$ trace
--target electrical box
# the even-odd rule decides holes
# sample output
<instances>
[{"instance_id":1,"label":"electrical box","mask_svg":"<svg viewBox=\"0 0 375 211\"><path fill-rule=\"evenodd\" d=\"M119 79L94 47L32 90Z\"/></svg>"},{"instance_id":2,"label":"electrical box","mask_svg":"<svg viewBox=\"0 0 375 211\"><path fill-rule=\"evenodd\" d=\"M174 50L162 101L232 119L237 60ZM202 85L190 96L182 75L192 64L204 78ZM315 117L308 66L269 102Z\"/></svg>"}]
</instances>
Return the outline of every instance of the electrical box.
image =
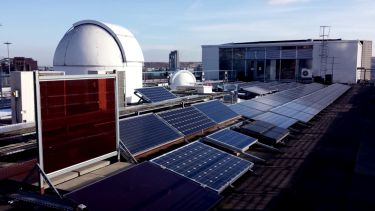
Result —
<instances>
[{"instance_id":1,"label":"electrical box","mask_svg":"<svg viewBox=\"0 0 375 211\"><path fill-rule=\"evenodd\" d=\"M11 97L12 119L12 123L35 122L34 99L34 85L33 72L22 71L15 71L11 73L10 77L11 83L11 91L12 95Z\"/></svg>"},{"instance_id":2,"label":"electrical box","mask_svg":"<svg viewBox=\"0 0 375 211\"><path fill-rule=\"evenodd\" d=\"M28 122L35 122L35 110L34 105L35 107L34 94L34 75L33 77L34 72L30 71L14 71L10 73L11 94L12 92L11 99L12 121L13 124L17 123ZM63 75L66 73L59 71L41 71L37 73L40 75Z\"/></svg>"}]
</instances>

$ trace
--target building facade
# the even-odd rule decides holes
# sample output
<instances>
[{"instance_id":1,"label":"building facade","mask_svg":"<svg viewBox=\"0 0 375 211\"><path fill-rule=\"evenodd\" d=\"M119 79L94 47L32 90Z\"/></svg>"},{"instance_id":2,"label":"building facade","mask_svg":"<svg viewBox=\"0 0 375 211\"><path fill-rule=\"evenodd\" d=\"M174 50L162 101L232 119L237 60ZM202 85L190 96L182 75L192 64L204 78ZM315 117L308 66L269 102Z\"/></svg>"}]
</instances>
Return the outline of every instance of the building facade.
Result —
<instances>
[{"instance_id":1,"label":"building facade","mask_svg":"<svg viewBox=\"0 0 375 211\"><path fill-rule=\"evenodd\" d=\"M172 51L171 51L169 55L169 70L171 71L175 71L180 69L179 52L176 50Z\"/></svg>"},{"instance_id":2,"label":"building facade","mask_svg":"<svg viewBox=\"0 0 375 211\"><path fill-rule=\"evenodd\" d=\"M270 81L277 80L300 80L306 78L306 75L301 73L308 71L312 77L331 75L333 82L350 83L355 83L359 80L371 79L370 71L364 72L363 70L371 68L372 41L350 40L332 39L328 41L328 53L327 58L322 58L321 53L322 44L321 40L297 40L275 41L236 43L231 43L219 45L202 45L202 57L203 69L206 79L213 80L247 81L258 80ZM327 61L326 66L326 71L322 71L322 60Z\"/></svg>"}]
</instances>

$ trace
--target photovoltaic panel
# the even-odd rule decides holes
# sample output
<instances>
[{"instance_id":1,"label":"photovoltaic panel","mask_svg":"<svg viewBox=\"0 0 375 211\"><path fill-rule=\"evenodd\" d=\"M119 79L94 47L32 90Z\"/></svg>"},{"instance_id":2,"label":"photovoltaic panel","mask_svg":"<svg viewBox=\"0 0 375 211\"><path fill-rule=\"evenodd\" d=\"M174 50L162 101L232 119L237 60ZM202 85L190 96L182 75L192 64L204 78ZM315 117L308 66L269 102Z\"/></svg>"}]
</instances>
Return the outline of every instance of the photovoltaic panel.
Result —
<instances>
[{"instance_id":1,"label":"photovoltaic panel","mask_svg":"<svg viewBox=\"0 0 375 211\"><path fill-rule=\"evenodd\" d=\"M194 104L193 106L205 114L210 118L216 122L219 123L238 117L240 115L233 111L221 102L218 100L215 100L211 101Z\"/></svg>"},{"instance_id":2,"label":"photovoltaic panel","mask_svg":"<svg viewBox=\"0 0 375 211\"><path fill-rule=\"evenodd\" d=\"M158 115L175 128L185 135L190 135L194 133L198 132L216 125L216 123L203 113L196 108L192 106L191 107L187 107L178 109L171 110L163 112L156 114Z\"/></svg>"},{"instance_id":3,"label":"photovoltaic panel","mask_svg":"<svg viewBox=\"0 0 375 211\"><path fill-rule=\"evenodd\" d=\"M152 103L177 98L176 96L163 87L147 87L143 88L139 88L135 91L139 93L143 96L141 97L148 102Z\"/></svg>"},{"instance_id":4,"label":"photovoltaic panel","mask_svg":"<svg viewBox=\"0 0 375 211\"><path fill-rule=\"evenodd\" d=\"M272 106L259 102L258 102L254 100L245 100L247 101L243 101L238 104L242 105L255 109L262 111L267 111L273 108Z\"/></svg>"},{"instance_id":5,"label":"photovoltaic panel","mask_svg":"<svg viewBox=\"0 0 375 211\"><path fill-rule=\"evenodd\" d=\"M290 132L289 131L288 129L281 128L269 123L258 120L257 120L241 126L238 130L243 133L245 134L254 135L252 136L257 137L261 140L267 141L271 141L273 143L277 143L279 142L287 136L288 136Z\"/></svg>"},{"instance_id":6,"label":"photovoltaic panel","mask_svg":"<svg viewBox=\"0 0 375 211\"><path fill-rule=\"evenodd\" d=\"M4 98L0 97L0 109L10 108L11 106L11 99L9 98Z\"/></svg>"},{"instance_id":7,"label":"photovoltaic panel","mask_svg":"<svg viewBox=\"0 0 375 211\"><path fill-rule=\"evenodd\" d=\"M230 149L238 151L243 152L247 151L251 145L255 144L258 140L257 139L243 134L229 129L223 129L207 136L207 140L206 138L205 141Z\"/></svg>"},{"instance_id":8,"label":"photovoltaic panel","mask_svg":"<svg viewBox=\"0 0 375 211\"><path fill-rule=\"evenodd\" d=\"M318 90L308 95L299 98L283 105L275 108L271 109L272 112L283 115L288 117L293 118L306 123L312 119L313 117L330 104L345 92L349 87L344 85L338 84L333 84L329 86Z\"/></svg>"},{"instance_id":9,"label":"photovoltaic panel","mask_svg":"<svg viewBox=\"0 0 375 211\"><path fill-rule=\"evenodd\" d=\"M263 133L263 137L264 136L270 139L275 140L276 143L280 141L284 138L290 134L289 130L282 128L279 127L275 127Z\"/></svg>"},{"instance_id":10,"label":"photovoltaic panel","mask_svg":"<svg viewBox=\"0 0 375 211\"><path fill-rule=\"evenodd\" d=\"M275 125L276 126L283 128L287 128L291 126L297 122L297 120L292 118L287 117L285 116L270 112L266 112L266 113L259 115L252 119L264 121Z\"/></svg>"},{"instance_id":11,"label":"photovoltaic panel","mask_svg":"<svg viewBox=\"0 0 375 211\"><path fill-rule=\"evenodd\" d=\"M69 193L64 196L78 204L84 204L88 210L180 210L186 211L195 210L208 210L214 206L222 197L214 191L208 188L204 188L199 184L173 172L163 169L159 166L149 162L144 162L129 169L120 172L114 175Z\"/></svg>"},{"instance_id":12,"label":"photovoltaic panel","mask_svg":"<svg viewBox=\"0 0 375 211\"><path fill-rule=\"evenodd\" d=\"M243 105L239 103L231 105L228 107L238 114L244 116L248 118L251 118L265 112L259 110L248 107Z\"/></svg>"},{"instance_id":13,"label":"photovoltaic panel","mask_svg":"<svg viewBox=\"0 0 375 211\"><path fill-rule=\"evenodd\" d=\"M151 150L174 141L183 136L178 131L170 126L165 122L161 118L154 114L148 114L144 115L138 116L120 120L119 124L120 128L120 135L121 143L125 145L132 155L137 155L147 151Z\"/></svg>"},{"instance_id":14,"label":"photovoltaic panel","mask_svg":"<svg viewBox=\"0 0 375 211\"><path fill-rule=\"evenodd\" d=\"M168 153L160 156L150 161L188 178L212 189L218 192L222 191L250 169L253 165L253 163L209 146L199 142L194 142L189 144Z\"/></svg>"},{"instance_id":15,"label":"photovoltaic panel","mask_svg":"<svg viewBox=\"0 0 375 211\"><path fill-rule=\"evenodd\" d=\"M38 103L41 112L37 112L41 120L36 123L40 131L39 135L40 149L44 153L39 153L44 171L50 175L58 175L62 170L73 169L78 165L83 165L93 159L107 155L117 153L117 140L116 91L116 82L115 78L107 78L103 78L87 79L62 77L55 80L40 80L39 85L40 99Z\"/></svg>"},{"instance_id":16,"label":"photovoltaic panel","mask_svg":"<svg viewBox=\"0 0 375 211\"><path fill-rule=\"evenodd\" d=\"M274 127L275 127L275 125L262 121L258 120L253 122L252 122L248 124L245 126L243 126L247 128L246 129L250 130L255 133L261 134L269 130Z\"/></svg>"}]
</instances>

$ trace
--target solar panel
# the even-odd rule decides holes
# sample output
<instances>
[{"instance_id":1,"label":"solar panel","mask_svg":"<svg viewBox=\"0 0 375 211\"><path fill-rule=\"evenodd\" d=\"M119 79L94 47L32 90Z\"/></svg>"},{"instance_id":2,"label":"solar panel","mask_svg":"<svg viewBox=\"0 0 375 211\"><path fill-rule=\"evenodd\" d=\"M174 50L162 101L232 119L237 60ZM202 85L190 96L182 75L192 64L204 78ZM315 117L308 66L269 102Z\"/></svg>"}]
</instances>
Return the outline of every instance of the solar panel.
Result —
<instances>
[{"instance_id":1,"label":"solar panel","mask_svg":"<svg viewBox=\"0 0 375 211\"><path fill-rule=\"evenodd\" d=\"M218 131L208 136L205 140L209 142L226 148L231 149L238 151L243 152L247 151L251 145L255 144L257 141L257 139L243 134L229 129L225 129Z\"/></svg>"},{"instance_id":2,"label":"solar panel","mask_svg":"<svg viewBox=\"0 0 375 211\"><path fill-rule=\"evenodd\" d=\"M274 127L275 127L274 125L269 123L258 120L259 121L255 121L246 125L246 128L249 130L253 131L255 133L261 134L269 130Z\"/></svg>"},{"instance_id":3,"label":"solar panel","mask_svg":"<svg viewBox=\"0 0 375 211\"><path fill-rule=\"evenodd\" d=\"M270 90L256 86L250 86L252 87L241 88L245 91L253 93L257 95L263 95L268 94L272 92L272 90Z\"/></svg>"},{"instance_id":4,"label":"solar panel","mask_svg":"<svg viewBox=\"0 0 375 211\"><path fill-rule=\"evenodd\" d=\"M168 153L160 156L150 161L188 178L212 189L218 192L222 191L250 169L254 164L248 161L224 152L199 142L194 142L189 144Z\"/></svg>"},{"instance_id":5,"label":"solar panel","mask_svg":"<svg viewBox=\"0 0 375 211\"><path fill-rule=\"evenodd\" d=\"M292 118L287 117L285 116L270 112L266 112L266 113L259 115L252 119L264 121L275 125L276 126L283 128L287 128L291 126L297 122L297 120Z\"/></svg>"},{"instance_id":6,"label":"solar panel","mask_svg":"<svg viewBox=\"0 0 375 211\"><path fill-rule=\"evenodd\" d=\"M195 104L192 106L198 109L205 114L210 118L216 122L219 123L232 119L239 116L236 112L233 111L221 102L218 100L215 100L211 101L200 103Z\"/></svg>"},{"instance_id":7,"label":"solar panel","mask_svg":"<svg viewBox=\"0 0 375 211\"><path fill-rule=\"evenodd\" d=\"M198 132L211 127L215 125L216 123L196 108L191 106L192 107L189 107L178 109L171 110L159 113L157 114L175 128L185 135L190 135L194 133Z\"/></svg>"},{"instance_id":8,"label":"solar panel","mask_svg":"<svg viewBox=\"0 0 375 211\"><path fill-rule=\"evenodd\" d=\"M166 123L159 117L154 114L147 114L145 115L137 116L120 120L119 124L120 132L121 143L125 145L132 155L137 155L147 151L151 150L174 141L183 136L178 131L170 126Z\"/></svg>"},{"instance_id":9,"label":"solar panel","mask_svg":"<svg viewBox=\"0 0 375 211\"><path fill-rule=\"evenodd\" d=\"M272 106L259 102L252 100L247 100L242 102L238 103L241 105L242 105L255 109L262 111L267 111L273 108Z\"/></svg>"},{"instance_id":10,"label":"solar panel","mask_svg":"<svg viewBox=\"0 0 375 211\"><path fill-rule=\"evenodd\" d=\"M253 136L258 137L262 140L267 141L272 141L273 143L277 143L281 141L284 138L289 135L289 130L287 129L281 128L269 123L258 120L247 124L243 125L238 129L237 130L246 134L255 135Z\"/></svg>"},{"instance_id":11,"label":"solar panel","mask_svg":"<svg viewBox=\"0 0 375 211\"><path fill-rule=\"evenodd\" d=\"M10 108L11 106L11 99L9 98L4 98L0 97L0 109Z\"/></svg>"},{"instance_id":12,"label":"solar panel","mask_svg":"<svg viewBox=\"0 0 375 211\"><path fill-rule=\"evenodd\" d=\"M244 116L248 118L251 118L264 112L259 110L248 107L238 103L236 104L231 105L228 107L238 114Z\"/></svg>"},{"instance_id":13,"label":"solar panel","mask_svg":"<svg viewBox=\"0 0 375 211\"><path fill-rule=\"evenodd\" d=\"M349 88L344 86L346 85L334 84L314 92L308 95L299 98L283 105L270 110L273 111L272 112L283 115L288 117L293 118L306 123L312 119L313 117L330 104L340 96Z\"/></svg>"},{"instance_id":14,"label":"solar panel","mask_svg":"<svg viewBox=\"0 0 375 211\"><path fill-rule=\"evenodd\" d=\"M180 210L208 210L216 204L222 197L214 191L207 188L203 188L201 185L173 172L163 169L159 166L149 162L144 162L127 170L122 171L114 175L69 193L64 196L78 204L84 204L88 210Z\"/></svg>"},{"instance_id":15,"label":"solar panel","mask_svg":"<svg viewBox=\"0 0 375 211\"><path fill-rule=\"evenodd\" d=\"M282 128L279 127L275 127L263 133L262 135L269 139L271 139L275 141L277 143L283 139L290 134L289 130Z\"/></svg>"},{"instance_id":16,"label":"solar panel","mask_svg":"<svg viewBox=\"0 0 375 211\"><path fill-rule=\"evenodd\" d=\"M152 103L176 98L176 96L163 87L144 87L146 88L142 88L136 89L136 92L140 93L145 101Z\"/></svg>"}]
</instances>

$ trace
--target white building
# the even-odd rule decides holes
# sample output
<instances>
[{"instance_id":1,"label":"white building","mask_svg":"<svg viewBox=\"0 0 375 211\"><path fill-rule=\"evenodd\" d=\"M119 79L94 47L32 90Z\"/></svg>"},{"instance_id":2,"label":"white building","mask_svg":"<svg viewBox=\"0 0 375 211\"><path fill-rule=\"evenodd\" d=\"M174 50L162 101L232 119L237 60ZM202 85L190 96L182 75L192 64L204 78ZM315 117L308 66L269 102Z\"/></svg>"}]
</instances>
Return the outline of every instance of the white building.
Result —
<instances>
[{"instance_id":1,"label":"white building","mask_svg":"<svg viewBox=\"0 0 375 211\"><path fill-rule=\"evenodd\" d=\"M65 71L66 75L73 74L86 74L90 71L125 71L125 90L127 102L137 102L138 98L134 94L134 88L142 88L142 70L144 59L142 51L139 44L133 34L128 30L120 26L92 20L85 20L75 23L66 33L59 43L56 49L53 60L54 70L61 71Z\"/></svg>"},{"instance_id":2,"label":"white building","mask_svg":"<svg viewBox=\"0 0 375 211\"><path fill-rule=\"evenodd\" d=\"M211 80L221 80L226 77L230 80L250 81L253 80L298 80L303 78L301 72L307 70L312 73L312 77L317 76L333 75L333 82L350 83L355 83L359 80L369 80L371 76L370 71L365 72L364 69L371 69L372 41L331 39L326 42L326 52L322 59L322 40L297 40L275 41L232 43L217 45L202 45L202 61L206 79Z\"/></svg>"}]
</instances>

